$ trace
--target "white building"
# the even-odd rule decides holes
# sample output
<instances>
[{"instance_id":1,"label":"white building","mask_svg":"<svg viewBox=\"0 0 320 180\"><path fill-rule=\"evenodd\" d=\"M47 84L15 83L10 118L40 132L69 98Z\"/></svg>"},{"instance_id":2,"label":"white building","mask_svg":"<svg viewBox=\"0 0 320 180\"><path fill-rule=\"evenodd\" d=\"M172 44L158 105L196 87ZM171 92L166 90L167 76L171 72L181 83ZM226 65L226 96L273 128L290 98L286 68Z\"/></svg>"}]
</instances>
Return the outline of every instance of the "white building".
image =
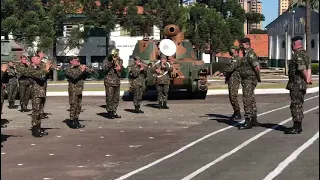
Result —
<instances>
[{"instance_id":1,"label":"white building","mask_svg":"<svg viewBox=\"0 0 320 180\"><path fill-rule=\"evenodd\" d=\"M298 35L304 37L303 43L306 48L306 38L304 21L305 17L305 8L297 8L292 12L286 12L281 15L267 26L267 33L269 37L269 59L274 62L275 62L273 66L284 67L285 63L286 56L289 60L292 58L291 45L291 38ZM309 46L310 48L310 52L309 56L312 61L319 61L319 13L312 10L311 15L311 35L310 39L311 43ZM288 35L286 40L286 31Z\"/></svg>"}]
</instances>

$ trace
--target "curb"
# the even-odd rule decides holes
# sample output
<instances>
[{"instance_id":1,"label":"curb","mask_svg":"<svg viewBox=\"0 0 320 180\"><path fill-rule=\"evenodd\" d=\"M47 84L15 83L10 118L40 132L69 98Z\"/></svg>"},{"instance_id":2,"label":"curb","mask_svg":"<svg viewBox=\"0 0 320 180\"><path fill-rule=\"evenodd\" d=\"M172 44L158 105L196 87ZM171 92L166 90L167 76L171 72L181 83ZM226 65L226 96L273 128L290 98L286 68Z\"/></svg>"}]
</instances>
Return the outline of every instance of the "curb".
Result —
<instances>
[{"instance_id":1,"label":"curb","mask_svg":"<svg viewBox=\"0 0 320 180\"><path fill-rule=\"evenodd\" d=\"M289 92L289 90L283 89L256 89L255 92L255 94L260 94L258 95L265 94L288 94ZM105 91L83 91L83 96L105 96ZM208 90L207 95L225 95L229 94L227 89L224 89L220 90ZM47 92L47 96L68 96L68 92L67 91L65 92ZM319 86L317 87L309 88L307 89L307 93L312 93L319 92ZM120 94L120 96L126 96L130 93L127 91L121 91ZM242 90L241 89L237 92L240 94L242 94Z\"/></svg>"}]
</instances>

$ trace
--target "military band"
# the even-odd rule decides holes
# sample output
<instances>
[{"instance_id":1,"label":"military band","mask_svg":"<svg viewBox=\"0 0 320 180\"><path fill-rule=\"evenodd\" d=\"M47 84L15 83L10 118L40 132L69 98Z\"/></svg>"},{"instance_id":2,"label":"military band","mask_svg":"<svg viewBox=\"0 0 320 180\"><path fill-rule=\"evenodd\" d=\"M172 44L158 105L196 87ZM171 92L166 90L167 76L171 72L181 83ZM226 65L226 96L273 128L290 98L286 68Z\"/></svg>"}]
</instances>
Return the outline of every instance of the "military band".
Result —
<instances>
[{"instance_id":1,"label":"military band","mask_svg":"<svg viewBox=\"0 0 320 180\"><path fill-rule=\"evenodd\" d=\"M19 82L20 103L22 112L26 112L30 94L32 101L32 113L31 117L32 135L36 137L42 137L48 135L41 127L41 121L44 117L44 107L46 99L47 83L48 75L53 68L52 62L48 61L43 62L44 55L42 51L38 51L38 55L33 56L30 64L26 56L21 56L20 61L15 67L12 62L1 66L1 113L4 100L5 92L5 87L8 92L8 96L9 108L14 108L14 102L17 86L15 83ZM243 94L243 101L245 122L239 126L239 130L248 129L259 125L257 118L257 109L254 92L258 82L261 82L260 75L260 65L256 54L251 47L250 38L244 38L240 40L240 47L232 45L230 53L232 56L231 62L221 72L217 71L214 75L224 75L226 78L225 82L228 84L229 100L234 112L230 119L235 120L242 119L238 99L238 91L241 83ZM286 88L290 91L291 104L290 108L294 125L286 131L287 134L300 134L302 130L303 109L304 97L306 93L307 85L312 83L311 76L309 58L307 53L303 48L301 41L302 37L298 36L291 39L294 53L293 58L289 66L289 80ZM170 74L173 70L172 61L169 61L166 55L160 53L159 61L152 66L144 64L140 57L136 56L134 59L134 65L130 67L129 75L131 90L133 93L133 104L135 108L134 113L144 113L141 109L141 103L143 94L146 88L146 79L148 70L156 76L156 86L159 109L170 109L167 105L169 88L171 79ZM79 116L81 111L82 99L82 94L86 77L92 71L86 66L80 64L78 57L73 57L70 61L70 67L65 70L65 74L68 81L68 89L70 109L70 118L66 125L73 129L83 128L86 127L79 122ZM118 50L113 50L111 54L103 62L103 69L107 72L104 81L106 96L106 105L107 117L111 119L118 118L122 118L117 113L120 97L120 80L122 68L122 60L120 59ZM9 77L9 82L7 86L2 79L6 73ZM241 49L243 52L243 57L238 56Z\"/></svg>"}]
</instances>

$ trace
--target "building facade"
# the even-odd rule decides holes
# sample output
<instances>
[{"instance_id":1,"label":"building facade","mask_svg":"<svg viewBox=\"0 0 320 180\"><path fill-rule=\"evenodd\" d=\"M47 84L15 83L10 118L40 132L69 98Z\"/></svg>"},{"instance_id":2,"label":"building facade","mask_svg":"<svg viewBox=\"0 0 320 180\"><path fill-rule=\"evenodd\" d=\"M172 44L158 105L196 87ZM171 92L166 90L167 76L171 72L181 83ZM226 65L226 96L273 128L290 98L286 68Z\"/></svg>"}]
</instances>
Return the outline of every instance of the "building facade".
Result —
<instances>
[{"instance_id":1,"label":"building facade","mask_svg":"<svg viewBox=\"0 0 320 180\"><path fill-rule=\"evenodd\" d=\"M291 44L291 38L298 35L304 37L303 44L306 49L306 43L305 24L301 21L305 16L305 8L296 8L291 12L286 12L281 15L276 19L268 25L266 27L269 40L269 58L271 61L271 67L285 67L285 61L286 57L289 61L292 57ZM309 56L312 61L319 61L319 13L312 11L311 14L311 35L310 40L311 44L309 45L310 49L310 53ZM287 31L287 36L285 35Z\"/></svg>"},{"instance_id":2,"label":"building facade","mask_svg":"<svg viewBox=\"0 0 320 180\"><path fill-rule=\"evenodd\" d=\"M279 16L288 10L289 7L292 2L292 0L278 0L278 16Z\"/></svg>"}]
</instances>

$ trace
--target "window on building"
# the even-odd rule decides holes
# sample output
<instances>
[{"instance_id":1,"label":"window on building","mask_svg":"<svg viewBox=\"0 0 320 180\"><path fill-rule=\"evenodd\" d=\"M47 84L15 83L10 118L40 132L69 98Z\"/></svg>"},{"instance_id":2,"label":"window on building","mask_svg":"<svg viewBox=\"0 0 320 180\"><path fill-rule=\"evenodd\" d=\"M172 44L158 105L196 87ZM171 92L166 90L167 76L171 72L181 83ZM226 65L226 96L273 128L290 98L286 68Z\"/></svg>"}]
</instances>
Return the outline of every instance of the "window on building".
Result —
<instances>
[{"instance_id":1,"label":"window on building","mask_svg":"<svg viewBox=\"0 0 320 180\"><path fill-rule=\"evenodd\" d=\"M316 44L314 39L312 39L311 42L311 48L315 48L315 44Z\"/></svg>"},{"instance_id":2,"label":"window on building","mask_svg":"<svg viewBox=\"0 0 320 180\"><path fill-rule=\"evenodd\" d=\"M286 45L285 41L283 41L282 44L282 48L284 49Z\"/></svg>"},{"instance_id":3,"label":"window on building","mask_svg":"<svg viewBox=\"0 0 320 180\"><path fill-rule=\"evenodd\" d=\"M91 63L102 63L106 57L107 56L91 56Z\"/></svg>"}]
</instances>

